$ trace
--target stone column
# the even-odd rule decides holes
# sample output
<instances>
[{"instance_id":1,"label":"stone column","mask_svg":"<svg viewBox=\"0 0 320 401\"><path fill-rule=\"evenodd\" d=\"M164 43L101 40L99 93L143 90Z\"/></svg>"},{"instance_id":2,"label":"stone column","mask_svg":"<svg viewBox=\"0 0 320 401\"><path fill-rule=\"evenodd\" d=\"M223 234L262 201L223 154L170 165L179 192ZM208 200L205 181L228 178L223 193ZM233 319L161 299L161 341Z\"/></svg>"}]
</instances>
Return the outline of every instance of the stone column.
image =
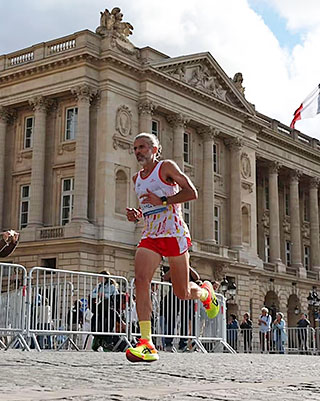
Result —
<instances>
[{"instance_id":1,"label":"stone column","mask_svg":"<svg viewBox=\"0 0 320 401\"><path fill-rule=\"evenodd\" d=\"M183 172L184 170L184 157L183 152L184 148L183 146L185 129L187 124L190 121L185 116L181 114L173 115L167 117L168 122L172 125L173 129L173 159L178 165Z\"/></svg>"},{"instance_id":2,"label":"stone column","mask_svg":"<svg viewBox=\"0 0 320 401\"><path fill-rule=\"evenodd\" d=\"M46 99L41 96L37 96L29 100L29 104L33 108L34 114L34 129L32 134L33 138L32 153L32 166L31 177L30 200L30 210L28 223L28 227L43 227L44 190L45 152L46 128L46 119L48 103Z\"/></svg>"},{"instance_id":3,"label":"stone column","mask_svg":"<svg viewBox=\"0 0 320 401\"><path fill-rule=\"evenodd\" d=\"M8 117L8 113L5 107L1 106L0 107L0 230L2 230L3 226L3 213L4 191L4 187L5 167L5 150L6 136Z\"/></svg>"},{"instance_id":4,"label":"stone column","mask_svg":"<svg viewBox=\"0 0 320 401\"><path fill-rule=\"evenodd\" d=\"M240 175L241 167L241 156L242 142L241 138L236 138L225 141L230 148L230 216L230 244L231 248L236 249L242 249L242 227L241 204L241 173Z\"/></svg>"},{"instance_id":5,"label":"stone column","mask_svg":"<svg viewBox=\"0 0 320 401\"><path fill-rule=\"evenodd\" d=\"M213 152L214 138L217 134L217 130L212 127L207 127L198 131L202 135L203 141L203 182L202 180L203 206L202 208L203 212L202 216L203 234L203 239L207 241L215 241L214 234L214 182L213 159Z\"/></svg>"},{"instance_id":6,"label":"stone column","mask_svg":"<svg viewBox=\"0 0 320 401\"><path fill-rule=\"evenodd\" d=\"M278 162L273 162L269 167L269 222L270 254L270 259L271 263L277 263L281 262L280 239L279 207L278 181L278 172L281 166Z\"/></svg>"},{"instance_id":7,"label":"stone column","mask_svg":"<svg viewBox=\"0 0 320 401\"><path fill-rule=\"evenodd\" d=\"M139 118L139 133L151 133L152 125L152 116L155 109L156 108L153 102L149 100L143 100L138 104Z\"/></svg>"},{"instance_id":8,"label":"stone column","mask_svg":"<svg viewBox=\"0 0 320 401\"><path fill-rule=\"evenodd\" d=\"M300 221L299 198L299 180L301 173L296 170L291 173L290 182L290 226L291 233L292 253L292 266L298 268L298 269L302 268L301 247L301 232Z\"/></svg>"},{"instance_id":9,"label":"stone column","mask_svg":"<svg viewBox=\"0 0 320 401\"><path fill-rule=\"evenodd\" d=\"M310 197L309 195L310 201L310 234L311 256L311 263L312 269L320 271L320 261L319 238L319 215L318 196L319 178L314 177L310 181Z\"/></svg>"},{"instance_id":10,"label":"stone column","mask_svg":"<svg viewBox=\"0 0 320 401\"><path fill-rule=\"evenodd\" d=\"M89 160L89 145L90 123L90 103L97 91L87 85L83 85L72 89L71 91L76 97L78 105L78 129L76 133L76 148L74 182L74 204L72 222L88 222L88 192Z\"/></svg>"}]
</instances>

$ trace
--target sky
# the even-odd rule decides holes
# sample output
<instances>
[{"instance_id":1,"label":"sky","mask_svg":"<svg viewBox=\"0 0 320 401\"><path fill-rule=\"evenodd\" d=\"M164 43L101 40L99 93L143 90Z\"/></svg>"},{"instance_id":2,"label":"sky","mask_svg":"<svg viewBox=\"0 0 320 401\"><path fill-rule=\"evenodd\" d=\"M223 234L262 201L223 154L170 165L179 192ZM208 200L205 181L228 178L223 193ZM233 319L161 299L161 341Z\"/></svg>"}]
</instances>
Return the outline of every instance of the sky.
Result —
<instances>
[{"instance_id":1,"label":"sky","mask_svg":"<svg viewBox=\"0 0 320 401\"><path fill-rule=\"evenodd\" d=\"M189 54L209 51L225 72L232 78L236 72L243 72L246 99L255 105L258 111L289 126L295 111L307 96L320 82L320 0L204 0L200 1L194 0L112 0L0 0L0 55L16 51L32 45L68 35L81 30L87 29L94 31L99 24L101 11L107 8L120 7L124 16L123 20L131 23L134 27L134 33L129 39L138 47L150 46L172 57ZM313 118L296 122L296 128L307 135L320 139L320 114Z\"/></svg>"}]
</instances>

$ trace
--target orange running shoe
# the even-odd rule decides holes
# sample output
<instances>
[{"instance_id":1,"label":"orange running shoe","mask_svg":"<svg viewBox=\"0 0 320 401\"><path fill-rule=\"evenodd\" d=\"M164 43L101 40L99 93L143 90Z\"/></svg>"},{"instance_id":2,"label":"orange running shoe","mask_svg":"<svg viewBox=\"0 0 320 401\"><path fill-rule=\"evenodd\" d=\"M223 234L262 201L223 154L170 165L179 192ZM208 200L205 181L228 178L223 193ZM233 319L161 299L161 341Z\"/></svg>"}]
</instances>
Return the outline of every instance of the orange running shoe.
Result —
<instances>
[{"instance_id":1,"label":"orange running shoe","mask_svg":"<svg viewBox=\"0 0 320 401\"><path fill-rule=\"evenodd\" d=\"M126 355L127 359L131 362L151 362L156 361L160 358L157 351L152 343L145 339L140 339L136 346L135 347L131 347L126 350Z\"/></svg>"},{"instance_id":2,"label":"orange running shoe","mask_svg":"<svg viewBox=\"0 0 320 401\"><path fill-rule=\"evenodd\" d=\"M217 299L213 288L211 283L208 281L204 281L200 288L205 288L208 292L208 296L206 300L202 302L204 307L206 311L207 316L211 319L215 318L218 315L219 311L219 304Z\"/></svg>"}]
</instances>

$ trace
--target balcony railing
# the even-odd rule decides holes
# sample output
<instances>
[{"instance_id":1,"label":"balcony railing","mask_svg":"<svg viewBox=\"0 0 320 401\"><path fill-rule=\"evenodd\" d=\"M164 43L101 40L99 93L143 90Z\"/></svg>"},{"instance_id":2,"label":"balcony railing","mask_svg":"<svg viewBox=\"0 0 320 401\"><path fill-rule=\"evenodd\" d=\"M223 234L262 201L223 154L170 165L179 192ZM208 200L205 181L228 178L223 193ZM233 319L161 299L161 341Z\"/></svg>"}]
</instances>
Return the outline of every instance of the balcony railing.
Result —
<instances>
[{"instance_id":1,"label":"balcony railing","mask_svg":"<svg viewBox=\"0 0 320 401\"><path fill-rule=\"evenodd\" d=\"M6 70L25 64L35 62L44 59L52 57L58 54L75 51L85 48L96 53L98 55L100 52L100 40L99 36L87 30L84 30L68 36L51 41L41 43L19 51L5 55L0 55L0 72Z\"/></svg>"},{"instance_id":2,"label":"balcony railing","mask_svg":"<svg viewBox=\"0 0 320 401\"><path fill-rule=\"evenodd\" d=\"M51 228L44 228L40 230L40 239L48 239L63 238L64 236L64 228L62 227L53 227Z\"/></svg>"}]
</instances>

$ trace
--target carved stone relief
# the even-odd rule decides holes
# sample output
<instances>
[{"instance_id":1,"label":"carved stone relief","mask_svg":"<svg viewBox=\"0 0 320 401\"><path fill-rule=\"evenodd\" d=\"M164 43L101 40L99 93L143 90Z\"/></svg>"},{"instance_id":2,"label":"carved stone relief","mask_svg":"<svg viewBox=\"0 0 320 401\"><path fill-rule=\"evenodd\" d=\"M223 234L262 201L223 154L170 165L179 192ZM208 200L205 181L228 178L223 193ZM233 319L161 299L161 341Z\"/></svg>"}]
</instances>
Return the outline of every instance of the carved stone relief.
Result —
<instances>
[{"instance_id":1,"label":"carved stone relief","mask_svg":"<svg viewBox=\"0 0 320 401\"><path fill-rule=\"evenodd\" d=\"M241 156L241 174L243 178L247 179L251 177L251 163L247 153L242 153Z\"/></svg>"},{"instance_id":2,"label":"carved stone relief","mask_svg":"<svg viewBox=\"0 0 320 401\"><path fill-rule=\"evenodd\" d=\"M123 105L118 108L116 116L116 131L118 131L122 136L127 137L127 136L132 134L131 130L132 128L132 114L130 110L127 106Z\"/></svg>"},{"instance_id":3,"label":"carved stone relief","mask_svg":"<svg viewBox=\"0 0 320 401\"><path fill-rule=\"evenodd\" d=\"M132 142L128 139L116 136L115 134L113 137L113 148L116 150L120 149L127 150L128 150L128 153L131 154L133 153L133 146Z\"/></svg>"},{"instance_id":4,"label":"carved stone relief","mask_svg":"<svg viewBox=\"0 0 320 401\"><path fill-rule=\"evenodd\" d=\"M283 227L284 232L287 234L291 233L290 232L290 221L288 217L284 217L282 225Z\"/></svg>"}]
</instances>

